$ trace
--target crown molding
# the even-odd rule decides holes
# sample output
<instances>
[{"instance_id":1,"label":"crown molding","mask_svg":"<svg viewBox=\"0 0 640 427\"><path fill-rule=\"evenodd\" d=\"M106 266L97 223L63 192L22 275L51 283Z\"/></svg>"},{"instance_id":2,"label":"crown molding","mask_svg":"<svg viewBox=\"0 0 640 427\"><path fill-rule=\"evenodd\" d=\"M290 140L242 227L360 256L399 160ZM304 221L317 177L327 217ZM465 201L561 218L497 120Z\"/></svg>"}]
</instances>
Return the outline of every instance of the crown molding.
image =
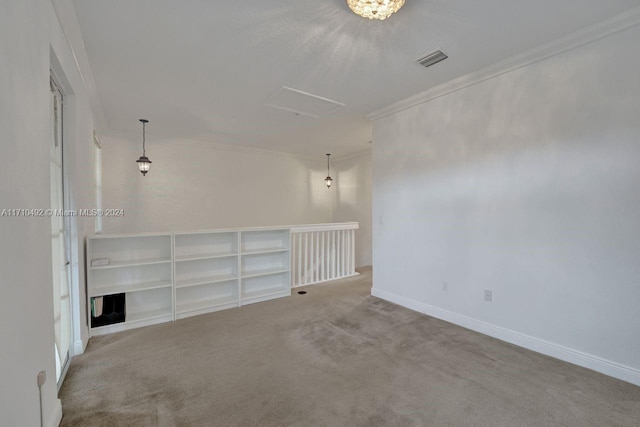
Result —
<instances>
[{"instance_id":1,"label":"crown molding","mask_svg":"<svg viewBox=\"0 0 640 427\"><path fill-rule=\"evenodd\" d=\"M52 5L74 60L77 69L83 84L91 107L93 112L94 123L99 132L107 129L106 117L95 83L88 58L81 30L75 10L70 0L51 0Z\"/></svg>"},{"instance_id":2,"label":"crown molding","mask_svg":"<svg viewBox=\"0 0 640 427\"><path fill-rule=\"evenodd\" d=\"M373 121L377 120L446 95L459 90L519 69L588 44L626 30L640 24L640 7L635 7L618 15L570 34L554 41L511 57L444 83L378 110L367 114L366 117Z\"/></svg>"}]
</instances>

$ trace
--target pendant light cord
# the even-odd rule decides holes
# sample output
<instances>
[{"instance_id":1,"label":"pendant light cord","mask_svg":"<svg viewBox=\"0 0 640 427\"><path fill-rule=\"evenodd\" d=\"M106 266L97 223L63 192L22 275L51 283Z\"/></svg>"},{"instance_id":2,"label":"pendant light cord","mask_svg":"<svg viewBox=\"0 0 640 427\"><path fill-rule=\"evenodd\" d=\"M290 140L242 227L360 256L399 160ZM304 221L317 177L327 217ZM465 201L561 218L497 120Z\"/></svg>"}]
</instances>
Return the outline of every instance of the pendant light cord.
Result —
<instances>
[{"instance_id":1,"label":"pendant light cord","mask_svg":"<svg viewBox=\"0 0 640 427\"><path fill-rule=\"evenodd\" d=\"M143 124L143 157L146 157L145 138L146 139L145 131L145 127L146 123L144 121Z\"/></svg>"},{"instance_id":2,"label":"pendant light cord","mask_svg":"<svg viewBox=\"0 0 640 427\"><path fill-rule=\"evenodd\" d=\"M330 176L330 166L329 162L330 158L330 154L327 154L327 176Z\"/></svg>"}]
</instances>

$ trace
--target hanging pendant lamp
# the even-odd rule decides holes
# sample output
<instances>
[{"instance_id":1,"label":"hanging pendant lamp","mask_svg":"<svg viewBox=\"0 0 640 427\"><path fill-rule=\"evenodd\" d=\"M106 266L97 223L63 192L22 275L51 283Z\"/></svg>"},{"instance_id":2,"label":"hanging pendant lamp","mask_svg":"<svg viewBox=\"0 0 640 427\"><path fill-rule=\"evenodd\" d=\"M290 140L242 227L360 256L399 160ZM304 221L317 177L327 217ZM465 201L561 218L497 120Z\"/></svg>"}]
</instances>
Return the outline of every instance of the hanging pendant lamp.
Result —
<instances>
[{"instance_id":1,"label":"hanging pendant lamp","mask_svg":"<svg viewBox=\"0 0 640 427\"><path fill-rule=\"evenodd\" d=\"M329 188L333 185L332 184L333 180L330 175L330 166L329 162L331 154L326 154L327 158L327 176L325 179L325 183L328 189Z\"/></svg>"},{"instance_id":2,"label":"hanging pendant lamp","mask_svg":"<svg viewBox=\"0 0 640 427\"><path fill-rule=\"evenodd\" d=\"M139 171L145 176L148 171L149 171L151 163L152 163L148 157L146 157L145 142L145 126L148 121L149 120L143 119L138 120L142 123L143 129L143 153L141 157L136 161L138 165Z\"/></svg>"}]
</instances>

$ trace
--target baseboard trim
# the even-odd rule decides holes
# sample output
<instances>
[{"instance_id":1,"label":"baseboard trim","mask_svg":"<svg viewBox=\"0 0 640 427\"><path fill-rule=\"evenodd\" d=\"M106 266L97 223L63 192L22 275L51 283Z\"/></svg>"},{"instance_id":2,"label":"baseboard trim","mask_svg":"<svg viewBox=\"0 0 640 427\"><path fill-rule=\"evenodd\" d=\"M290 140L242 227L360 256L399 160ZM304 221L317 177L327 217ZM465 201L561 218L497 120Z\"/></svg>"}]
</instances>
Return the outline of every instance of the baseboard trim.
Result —
<instances>
[{"instance_id":1,"label":"baseboard trim","mask_svg":"<svg viewBox=\"0 0 640 427\"><path fill-rule=\"evenodd\" d=\"M57 427L60 425L62 418L62 408L61 401L60 399L56 399L56 400L53 411L51 415L47 424L45 424L49 427Z\"/></svg>"},{"instance_id":2,"label":"baseboard trim","mask_svg":"<svg viewBox=\"0 0 640 427\"><path fill-rule=\"evenodd\" d=\"M386 291L374 287L371 292L372 296L400 305L404 307L466 328L539 353L599 372L606 375L640 386L640 370L620 364L569 348L505 328L481 321Z\"/></svg>"},{"instance_id":3,"label":"baseboard trim","mask_svg":"<svg viewBox=\"0 0 640 427\"><path fill-rule=\"evenodd\" d=\"M73 349L73 356L75 356L83 354L86 348L84 341L80 340L78 340L74 342Z\"/></svg>"}]
</instances>

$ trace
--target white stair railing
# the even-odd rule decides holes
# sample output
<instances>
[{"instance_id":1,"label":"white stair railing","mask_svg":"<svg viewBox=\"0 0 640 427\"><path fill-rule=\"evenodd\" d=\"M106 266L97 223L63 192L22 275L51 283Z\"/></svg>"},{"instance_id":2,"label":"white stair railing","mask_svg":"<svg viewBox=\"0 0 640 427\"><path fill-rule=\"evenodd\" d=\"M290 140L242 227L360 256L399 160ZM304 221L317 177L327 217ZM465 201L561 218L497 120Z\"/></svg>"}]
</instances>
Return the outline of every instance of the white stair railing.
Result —
<instances>
[{"instance_id":1,"label":"white stair railing","mask_svg":"<svg viewBox=\"0 0 640 427\"><path fill-rule=\"evenodd\" d=\"M291 267L292 287L307 285L353 276L358 274L355 270L355 231L360 225L356 222L343 223L323 224L295 226L291 227Z\"/></svg>"}]
</instances>

